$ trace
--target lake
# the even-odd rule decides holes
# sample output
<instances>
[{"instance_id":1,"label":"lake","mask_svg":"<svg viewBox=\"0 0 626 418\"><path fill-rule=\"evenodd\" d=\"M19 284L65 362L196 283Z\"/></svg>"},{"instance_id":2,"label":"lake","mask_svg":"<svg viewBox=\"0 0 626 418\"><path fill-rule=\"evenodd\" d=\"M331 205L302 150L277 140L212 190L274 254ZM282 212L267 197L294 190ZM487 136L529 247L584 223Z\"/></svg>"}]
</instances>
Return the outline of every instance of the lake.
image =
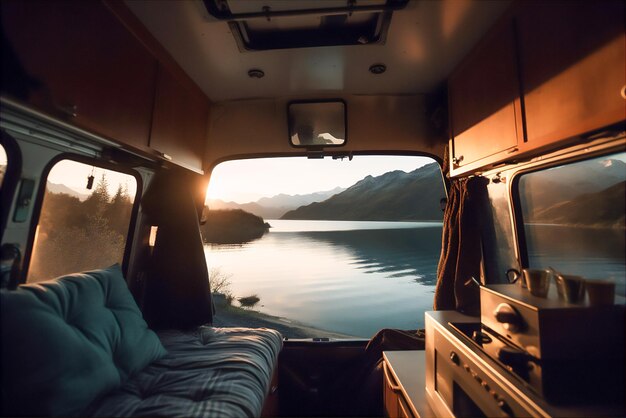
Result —
<instances>
[{"instance_id":1,"label":"lake","mask_svg":"<svg viewBox=\"0 0 626 418\"><path fill-rule=\"evenodd\" d=\"M205 251L209 268L219 268L222 274L230 275L230 291L237 297L256 295L260 300L252 309L319 329L368 339L382 328L416 329L424 326L423 312L432 309L437 266L440 254L442 224L434 222L386 222L269 220L272 229L259 240L239 245L205 245ZM561 271L590 278L610 278L616 282L616 293L626 297L624 229L575 228L566 226L527 224L526 229L530 266L540 268L552 266Z\"/></svg>"},{"instance_id":2,"label":"lake","mask_svg":"<svg viewBox=\"0 0 626 418\"><path fill-rule=\"evenodd\" d=\"M237 297L256 295L261 299L254 309L267 314L277 316L320 329L358 337L369 338L382 328L416 329L424 326L424 311L432 309L437 264L440 256L442 223L433 222L379 222L268 220L272 227L269 233L254 242L238 245L205 245L205 251L209 268L219 268L222 274L230 275L230 291Z\"/></svg>"}]
</instances>

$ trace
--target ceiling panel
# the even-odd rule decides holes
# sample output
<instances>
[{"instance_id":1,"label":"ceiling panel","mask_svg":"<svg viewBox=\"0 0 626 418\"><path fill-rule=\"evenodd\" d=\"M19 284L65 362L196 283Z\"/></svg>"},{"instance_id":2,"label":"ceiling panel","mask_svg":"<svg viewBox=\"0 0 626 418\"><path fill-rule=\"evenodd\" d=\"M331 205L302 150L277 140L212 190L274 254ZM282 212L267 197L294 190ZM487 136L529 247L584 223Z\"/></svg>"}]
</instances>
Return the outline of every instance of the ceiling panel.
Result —
<instances>
[{"instance_id":1,"label":"ceiling panel","mask_svg":"<svg viewBox=\"0 0 626 418\"><path fill-rule=\"evenodd\" d=\"M150 0L126 0L127 5L213 102L251 98L292 97L312 95L353 94L413 94L428 93L441 83L508 6L506 1L469 0L411 1L404 10L394 12L385 44L240 52L226 22L216 20L208 14L201 0L172 1ZM380 75L372 75L367 69L374 63L385 63L388 71ZM266 75L262 78L249 78L247 72L253 68L262 69Z\"/></svg>"}]
</instances>

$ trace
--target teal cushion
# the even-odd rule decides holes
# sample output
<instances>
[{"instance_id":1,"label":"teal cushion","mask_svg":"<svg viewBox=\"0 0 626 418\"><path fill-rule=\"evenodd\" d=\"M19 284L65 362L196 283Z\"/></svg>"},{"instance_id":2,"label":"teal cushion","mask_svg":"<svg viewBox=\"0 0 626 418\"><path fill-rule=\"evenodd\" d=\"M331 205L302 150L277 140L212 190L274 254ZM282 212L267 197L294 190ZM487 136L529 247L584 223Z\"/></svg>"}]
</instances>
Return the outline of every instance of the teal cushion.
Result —
<instances>
[{"instance_id":1,"label":"teal cushion","mask_svg":"<svg viewBox=\"0 0 626 418\"><path fill-rule=\"evenodd\" d=\"M126 284L119 265L110 268L65 276L51 281L24 285L13 291L1 290L0 297L2 344L2 415L67 415L78 414L98 397L118 387L126 379L166 353L156 334L148 328Z\"/></svg>"}]
</instances>

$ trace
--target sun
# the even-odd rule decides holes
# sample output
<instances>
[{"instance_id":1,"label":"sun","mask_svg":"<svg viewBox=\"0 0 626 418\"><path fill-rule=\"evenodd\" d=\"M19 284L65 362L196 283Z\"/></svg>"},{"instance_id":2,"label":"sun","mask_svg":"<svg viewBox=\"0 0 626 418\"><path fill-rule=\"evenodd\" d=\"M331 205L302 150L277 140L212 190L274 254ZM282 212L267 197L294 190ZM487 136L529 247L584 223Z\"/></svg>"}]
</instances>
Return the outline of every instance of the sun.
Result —
<instances>
[{"instance_id":1,"label":"sun","mask_svg":"<svg viewBox=\"0 0 626 418\"><path fill-rule=\"evenodd\" d=\"M230 186L226 183L228 183L227 179L222 178L218 178L218 176L212 176L206 191L205 205L208 205L209 200L216 200L214 199L224 200L227 198L229 189L232 190L232 185Z\"/></svg>"}]
</instances>

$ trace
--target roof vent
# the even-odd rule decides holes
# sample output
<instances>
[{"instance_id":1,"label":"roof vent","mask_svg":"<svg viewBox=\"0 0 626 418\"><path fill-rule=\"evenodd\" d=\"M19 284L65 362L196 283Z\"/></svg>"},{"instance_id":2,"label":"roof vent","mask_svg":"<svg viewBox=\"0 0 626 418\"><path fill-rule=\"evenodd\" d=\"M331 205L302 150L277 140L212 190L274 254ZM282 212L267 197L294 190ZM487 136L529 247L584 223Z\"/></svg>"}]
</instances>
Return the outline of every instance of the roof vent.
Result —
<instances>
[{"instance_id":1,"label":"roof vent","mask_svg":"<svg viewBox=\"0 0 626 418\"><path fill-rule=\"evenodd\" d=\"M241 52L278 49L349 45L364 45L384 43L393 12L404 8L410 0L368 0L365 5L359 5L356 0L293 1L269 0L264 1L230 0L203 0L209 14L218 19L227 22Z\"/></svg>"}]
</instances>

